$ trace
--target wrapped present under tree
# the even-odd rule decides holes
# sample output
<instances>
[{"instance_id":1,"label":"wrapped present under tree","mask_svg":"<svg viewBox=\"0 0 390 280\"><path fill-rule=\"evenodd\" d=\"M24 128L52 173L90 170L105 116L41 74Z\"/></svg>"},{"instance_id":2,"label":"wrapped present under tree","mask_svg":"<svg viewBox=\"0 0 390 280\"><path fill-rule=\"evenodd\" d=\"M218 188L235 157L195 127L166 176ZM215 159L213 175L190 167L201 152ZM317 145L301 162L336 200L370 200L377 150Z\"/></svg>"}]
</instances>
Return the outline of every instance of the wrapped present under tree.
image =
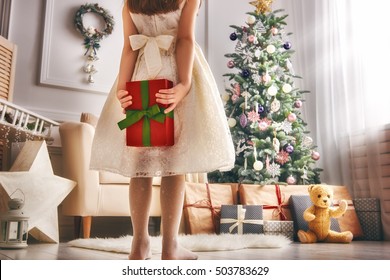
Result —
<instances>
[{"instance_id":1,"label":"wrapped present under tree","mask_svg":"<svg viewBox=\"0 0 390 280\"><path fill-rule=\"evenodd\" d=\"M377 241L383 240L382 228L380 206L380 200L376 198L357 198L353 200L353 202L359 219L362 227L364 236L360 239L364 240Z\"/></svg>"},{"instance_id":2,"label":"wrapped present under tree","mask_svg":"<svg viewBox=\"0 0 390 280\"><path fill-rule=\"evenodd\" d=\"M186 234L204 234L219 233L220 225L220 214L222 205L230 205L237 204L237 185L221 184L193 183L187 183L186 184L185 194L184 209L185 230Z\"/></svg>"},{"instance_id":3,"label":"wrapped present under tree","mask_svg":"<svg viewBox=\"0 0 390 280\"><path fill-rule=\"evenodd\" d=\"M263 233L263 223L262 206L258 205L222 205L221 208L220 233L243 234L258 234Z\"/></svg>"},{"instance_id":4,"label":"wrapped present under tree","mask_svg":"<svg viewBox=\"0 0 390 280\"><path fill-rule=\"evenodd\" d=\"M292 217L289 202L291 195L308 195L308 189L309 185L261 185L241 184L239 187L240 202L244 205L263 205L263 214L264 220L293 220ZM363 232L349 193L347 188L344 186L340 186L332 185L334 193L334 206L338 206L337 202L341 199L347 200L348 204L348 208L346 213L338 219L339 226L341 231L344 231L348 230L352 232L355 238L363 236Z\"/></svg>"}]
</instances>

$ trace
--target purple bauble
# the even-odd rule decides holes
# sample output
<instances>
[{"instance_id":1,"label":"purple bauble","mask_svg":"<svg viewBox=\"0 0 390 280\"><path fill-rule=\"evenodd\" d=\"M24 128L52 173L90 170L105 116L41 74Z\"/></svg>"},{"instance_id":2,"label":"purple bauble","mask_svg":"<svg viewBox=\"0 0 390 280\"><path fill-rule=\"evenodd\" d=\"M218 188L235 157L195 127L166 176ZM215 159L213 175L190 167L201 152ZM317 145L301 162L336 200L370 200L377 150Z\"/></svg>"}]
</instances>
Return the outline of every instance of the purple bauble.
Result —
<instances>
[{"instance_id":1,"label":"purple bauble","mask_svg":"<svg viewBox=\"0 0 390 280\"><path fill-rule=\"evenodd\" d=\"M241 76L245 78L248 78L249 77L251 73L250 74L250 70L246 69L243 69L242 73L241 71Z\"/></svg>"},{"instance_id":2,"label":"purple bauble","mask_svg":"<svg viewBox=\"0 0 390 280\"><path fill-rule=\"evenodd\" d=\"M288 50L291 49L292 45L290 42L285 42L283 46L284 48L284 49Z\"/></svg>"},{"instance_id":3,"label":"purple bauble","mask_svg":"<svg viewBox=\"0 0 390 280\"><path fill-rule=\"evenodd\" d=\"M230 35L230 39L233 41L235 41L237 38L237 34L235 33L231 33Z\"/></svg>"},{"instance_id":4,"label":"purple bauble","mask_svg":"<svg viewBox=\"0 0 390 280\"><path fill-rule=\"evenodd\" d=\"M288 153L290 154L294 152L294 148L291 144L287 144L284 146L284 150Z\"/></svg>"},{"instance_id":5,"label":"purple bauble","mask_svg":"<svg viewBox=\"0 0 390 280\"><path fill-rule=\"evenodd\" d=\"M242 128L245 128L247 125L248 121L247 117L243 112L240 116L240 124Z\"/></svg>"},{"instance_id":6,"label":"purple bauble","mask_svg":"<svg viewBox=\"0 0 390 280\"><path fill-rule=\"evenodd\" d=\"M264 106L262 105L258 105L258 111L260 114L264 112L265 110Z\"/></svg>"}]
</instances>

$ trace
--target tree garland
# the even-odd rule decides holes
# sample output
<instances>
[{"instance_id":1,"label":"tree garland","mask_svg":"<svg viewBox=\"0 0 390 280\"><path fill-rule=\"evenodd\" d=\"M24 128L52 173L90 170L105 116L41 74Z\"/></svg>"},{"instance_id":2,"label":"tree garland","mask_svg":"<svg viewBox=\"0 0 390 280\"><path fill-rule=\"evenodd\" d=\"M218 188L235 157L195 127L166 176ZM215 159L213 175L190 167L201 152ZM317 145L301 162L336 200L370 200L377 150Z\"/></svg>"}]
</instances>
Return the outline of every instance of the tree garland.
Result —
<instances>
[{"instance_id":1,"label":"tree garland","mask_svg":"<svg viewBox=\"0 0 390 280\"><path fill-rule=\"evenodd\" d=\"M87 64L83 68L84 72L89 73L88 80L89 83L93 83L94 80L92 75L98 71L91 62L98 60L97 51L100 47L100 42L103 38L109 36L113 31L115 22L113 17L108 10L101 7L96 3L94 4L88 4L82 5L76 13L74 19L74 23L76 28L84 38L84 45L86 49L85 56L89 52ZM92 26L85 28L83 22L83 18L84 14L92 12L96 14L104 19L106 25L104 30L99 30Z\"/></svg>"}]
</instances>

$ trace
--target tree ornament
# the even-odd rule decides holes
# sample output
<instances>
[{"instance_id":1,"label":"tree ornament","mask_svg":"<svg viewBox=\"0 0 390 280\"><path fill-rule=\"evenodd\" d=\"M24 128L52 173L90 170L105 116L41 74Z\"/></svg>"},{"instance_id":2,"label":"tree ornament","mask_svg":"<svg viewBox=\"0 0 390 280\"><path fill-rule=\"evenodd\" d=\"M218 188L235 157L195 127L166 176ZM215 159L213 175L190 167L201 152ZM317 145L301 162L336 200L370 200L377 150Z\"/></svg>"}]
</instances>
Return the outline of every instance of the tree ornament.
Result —
<instances>
[{"instance_id":1,"label":"tree ornament","mask_svg":"<svg viewBox=\"0 0 390 280\"><path fill-rule=\"evenodd\" d=\"M267 170L267 173L271 175L274 178L278 176L280 176L281 172L280 167L281 166L277 164L273 162L273 163L270 164Z\"/></svg>"},{"instance_id":2,"label":"tree ornament","mask_svg":"<svg viewBox=\"0 0 390 280\"><path fill-rule=\"evenodd\" d=\"M260 119L258 123L260 124L258 126L260 131L264 131L268 129L271 123L271 120L270 120L266 118L261 118L263 119Z\"/></svg>"},{"instance_id":3,"label":"tree ornament","mask_svg":"<svg viewBox=\"0 0 390 280\"><path fill-rule=\"evenodd\" d=\"M294 103L294 107L297 108L301 108L303 103L302 102L301 100L296 100Z\"/></svg>"},{"instance_id":4,"label":"tree ornament","mask_svg":"<svg viewBox=\"0 0 390 280\"><path fill-rule=\"evenodd\" d=\"M319 152L315 151L314 150L311 154L311 158L314 160L316 160L316 161L320 159L320 155Z\"/></svg>"},{"instance_id":5,"label":"tree ornament","mask_svg":"<svg viewBox=\"0 0 390 280\"><path fill-rule=\"evenodd\" d=\"M257 171L258 171L262 170L264 166L262 162L257 160L257 150L255 144L253 147L254 152L253 150L253 152L255 161L253 165L253 168Z\"/></svg>"},{"instance_id":6,"label":"tree ornament","mask_svg":"<svg viewBox=\"0 0 390 280\"><path fill-rule=\"evenodd\" d=\"M304 136L302 141L302 145L305 147L309 147L312 146L313 142L313 139L312 138L308 136Z\"/></svg>"},{"instance_id":7,"label":"tree ornament","mask_svg":"<svg viewBox=\"0 0 390 280\"><path fill-rule=\"evenodd\" d=\"M85 55L87 55L87 65L83 67L83 71L88 74L87 82L94 83L94 79L93 76L97 71L95 67L91 62L98 60L97 53L100 47L100 41L105 37L111 34L113 30L115 22L113 17L108 10L102 8L97 4L86 4L81 6L77 11L74 18L74 24L76 28L84 38L84 46L86 49ZM83 23L83 16L87 13L93 13L97 15L102 17L105 23L105 27L103 30L99 30L92 26L85 27Z\"/></svg>"},{"instance_id":8,"label":"tree ornament","mask_svg":"<svg viewBox=\"0 0 390 280\"><path fill-rule=\"evenodd\" d=\"M239 120L240 118L240 124L242 128L245 128L247 126L248 120L247 115L246 117L245 113L243 113L241 114Z\"/></svg>"},{"instance_id":9,"label":"tree ornament","mask_svg":"<svg viewBox=\"0 0 390 280\"><path fill-rule=\"evenodd\" d=\"M284 84L282 88L283 92L286 93L290 93L292 89L292 86L289 84Z\"/></svg>"},{"instance_id":10,"label":"tree ornament","mask_svg":"<svg viewBox=\"0 0 390 280\"><path fill-rule=\"evenodd\" d=\"M285 151L290 154L294 152L294 147L289 143L284 146L284 151Z\"/></svg>"},{"instance_id":11,"label":"tree ornament","mask_svg":"<svg viewBox=\"0 0 390 280\"><path fill-rule=\"evenodd\" d=\"M291 49L292 45L290 42L286 42L283 44L283 48L287 50Z\"/></svg>"},{"instance_id":12,"label":"tree ornament","mask_svg":"<svg viewBox=\"0 0 390 280\"><path fill-rule=\"evenodd\" d=\"M235 41L237 38L238 37L236 33L234 32L230 34L230 40Z\"/></svg>"},{"instance_id":13,"label":"tree ornament","mask_svg":"<svg viewBox=\"0 0 390 280\"><path fill-rule=\"evenodd\" d=\"M266 29L264 25L261 21L262 20L257 20L259 21L255 24L254 29L256 32L262 34L262 33L266 33Z\"/></svg>"},{"instance_id":14,"label":"tree ornament","mask_svg":"<svg viewBox=\"0 0 390 280\"><path fill-rule=\"evenodd\" d=\"M271 77L268 73L267 73L263 75L262 78L263 82L266 84L270 82L272 78Z\"/></svg>"},{"instance_id":15,"label":"tree ornament","mask_svg":"<svg viewBox=\"0 0 390 280\"><path fill-rule=\"evenodd\" d=\"M262 105L258 105L258 113L262 114L265 110L265 107Z\"/></svg>"},{"instance_id":16,"label":"tree ornament","mask_svg":"<svg viewBox=\"0 0 390 280\"><path fill-rule=\"evenodd\" d=\"M272 27L271 30L272 35L277 35L279 31L278 30L276 27Z\"/></svg>"},{"instance_id":17,"label":"tree ornament","mask_svg":"<svg viewBox=\"0 0 390 280\"><path fill-rule=\"evenodd\" d=\"M278 90L273 84L272 86L270 86L267 90L268 95L273 96L275 96L277 94Z\"/></svg>"},{"instance_id":18,"label":"tree ornament","mask_svg":"<svg viewBox=\"0 0 390 280\"><path fill-rule=\"evenodd\" d=\"M273 54L276 50L276 47L273 45L268 45L266 49L266 50L269 54Z\"/></svg>"},{"instance_id":19,"label":"tree ornament","mask_svg":"<svg viewBox=\"0 0 390 280\"><path fill-rule=\"evenodd\" d=\"M271 11L271 9L270 7L273 1L274 0L256 0L249 3L255 7L256 7L256 13L259 14L261 13L264 14Z\"/></svg>"},{"instance_id":20,"label":"tree ornament","mask_svg":"<svg viewBox=\"0 0 390 280\"><path fill-rule=\"evenodd\" d=\"M256 21L256 17L252 15L249 15L247 19L247 23L250 25L254 24Z\"/></svg>"},{"instance_id":21,"label":"tree ornament","mask_svg":"<svg viewBox=\"0 0 390 280\"><path fill-rule=\"evenodd\" d=\"M236 126L237 121L233 118L229 118L228 120L228 124L230 128L232 128Z\"/></svg>"},{"instance_id":22,"label":"tree ornament","mask_svg":"<svg viewBox=\"0 0 390 280\"><path fill-rule=\"evenodd\" d=\"M241 76L244 78L248 78L249 77L251 73L249 69L243 69L241 73Z\"/></svg>"},{"instance_id":23,"label":"tree ornament","mask_svg":"<svg viewBox=\"0 0 390 280\"><path fill-rule=\"evenodd\" d=\"M254 35L250 35L249 37L248 35L248 40L250 43L254 43L254 42L256 38Z\"/></svg>"},{"instance_id":24,"label":"tree ornament","mask_svg":"<svg viewBox=\"0 0 390 280\"><path fill-rule=\"evenodd\" d=\"M263 169L264 165L261 161L255 161L253 165L253 169L257 171L259 171Z\"/></svg>"},{"instance_id":25,"label":"tree ornament","mask_svg":"<svg viewBox=\"0 0 390 280\"><path fill-rule=\"evenodd\" d=\"M256 49L254 54L257 59L259 59L261 55L261 50L260 49Z\"/></svg>"},{"instance_id":26,"label":"tree ornament","mask_svg":"<svg viewBox=\"0 0 390 280\"><path fill-rule=\"evenodd\" d=\"M286 180L287 184L292 185L296 184L296 178L294 176L290 175Z\"/></svg>"},{"instance_id":27,"label":"tree ornament","mask_svg":"<svg viewBox=\"0 0 390 280\"><path fill-rule=\"evenodd\" d=\"M228 92L224 92L221 96L222 100L225 102L227 102L230 98L230 94Z\"/></svg>"},{"instance_id":28,"label":"tree ornament","mask_svg":"<svg viewBox=\"0 0 390 280\"><path fill-rule=\"evenodd\" d=\"M275 151L278 152L279 152L280 148L280 142L276 137L276 135L273 139L273 146Z\"/></svg>"},{"instance_id":29,"label":"tree ornament","mask_svg":"<svg viewBox=\"0 0 390 280\"><path fill-rule=\"evenodd\" d=\"M287 120L291 123L295 122L297 119L297 117L295 113L291 113L287 116Z\"/></svg>"},{"instance_id":30,"label":"tree ornament","mask_svg":"<svg viewBox=\"0 0 390 280\"><path fill-rule=\"evenodd\" d=\"M281 105L280 101L276 98L275 97L271 104L271 111L274 113L279 111L281 106Z\"/></svg>"},{"instance_id":31,"label":"tree ornament","mask_svg":"<svg viewBox=\"0 0 390 280\"><path fill-rule=\"evenodd\" d=\"M260 117L258 113L257 114L255 110L253 110L249 112L248 115L248 119L253 123L258 122L260 119Z\"/></svg>"},{"instance_id":32,"label":"tree ornament","mask_svg":"<svg viewBox=\"0 0 390 280\"><path fill-rule=\"evenodd\" d=\"M234 61L230 60L229 62L228 60L227 67L231 69L232 67L233 69L235 65Z\"/></svg>"},{"instance_id":33,"label":"tree ornament","mask_svg":"<svg viewBox=\"0 0 390 280\"><path fill-rule=\"evenodd\" d=\"M287 151L281 150L276 156L276 161L281 164L283 165L289 161L289 153L285 152Z\"/></svg>"},{"instance_id":34,"label":"tree ornament","mask_svg":"<svg viewBox=\"0 0 390 280\"><path fill-rule=\"evenodd\" d=\"M305 180L308 180L309 179L307 175L307 173L308 169L306 165L300 170L302 171L302 175L301 178Z\"/></svg>"}]
</instances>

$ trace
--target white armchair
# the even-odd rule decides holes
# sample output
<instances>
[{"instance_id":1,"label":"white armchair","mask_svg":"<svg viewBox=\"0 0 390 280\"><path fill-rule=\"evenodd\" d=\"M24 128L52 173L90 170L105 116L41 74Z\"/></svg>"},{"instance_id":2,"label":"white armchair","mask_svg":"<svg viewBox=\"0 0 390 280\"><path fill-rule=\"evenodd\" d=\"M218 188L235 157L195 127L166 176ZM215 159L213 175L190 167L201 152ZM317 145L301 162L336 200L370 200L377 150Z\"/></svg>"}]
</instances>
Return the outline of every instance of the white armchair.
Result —
<instances>
[{"instance_id":1,"label":"white armchair","mask_svg":"<svg viewBox=\"0 0 390 280\"><path fill-rule=\"evenodd\" d=\"M82 225L83 238L89 238L91 229L92 217L103 216L130 216L129 203L129 178L116 174L108 172L100 172L89 169L92 142L97 121L97 117L87 113L82 113L80 122L65 122L60 125L59 130L62 145L63 163L63 176L77 182L76 186L73 190L62 203L62 214L66 216L75 216L75 232L77 236L80 229L80 222ZM153 187L152 202L150 212L151 217L161 217L160 200L160 178L153 178ZM197 182L206 182L206 174L194 174L186 176L186 181Z\"/></svg>"}]
</instances>

